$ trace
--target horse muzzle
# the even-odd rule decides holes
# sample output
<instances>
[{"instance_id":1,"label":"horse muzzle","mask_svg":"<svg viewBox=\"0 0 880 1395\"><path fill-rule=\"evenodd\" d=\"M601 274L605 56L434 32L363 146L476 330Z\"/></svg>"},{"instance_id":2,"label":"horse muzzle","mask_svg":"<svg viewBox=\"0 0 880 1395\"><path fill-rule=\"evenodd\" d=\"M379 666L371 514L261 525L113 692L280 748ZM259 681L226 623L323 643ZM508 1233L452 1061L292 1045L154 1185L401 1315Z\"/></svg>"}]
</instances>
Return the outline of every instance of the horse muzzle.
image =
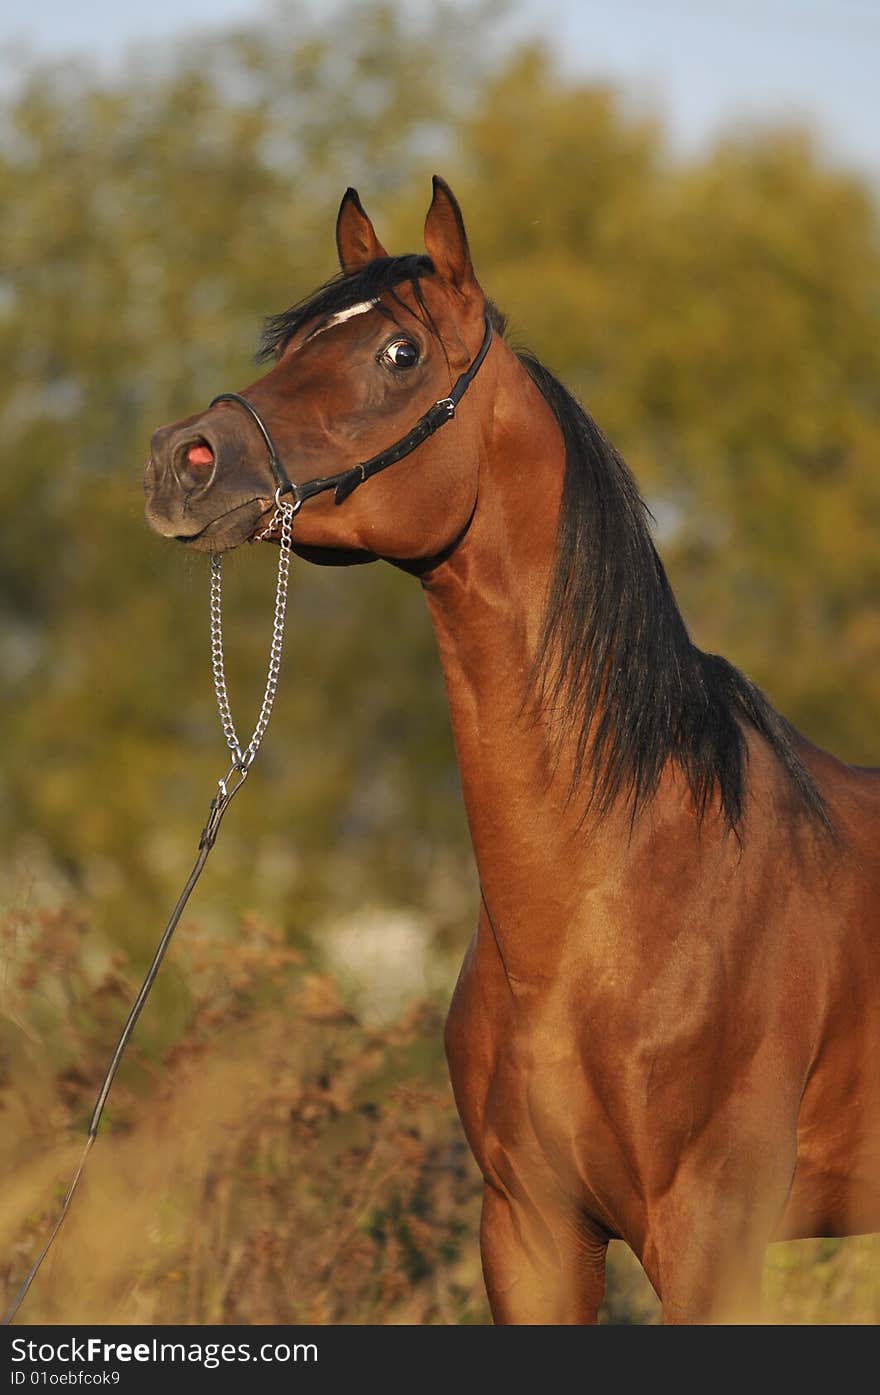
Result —
<instances>
[{"instance_id":1,"label":"horse muzzle","mask_svg":"<svg viewBox=\"0 0 880 1395\"><path fill-rule=\"evenodd\" d=\"M144 472L145 510L148 524L162 536L182 541L198 550L223 552L251 538L274 504L271 484L249 460L249 443L236 432L215 433L207 418L193 418L186 422L158 429L151 441L151 455Z\"/></svg>"}]
</instances>

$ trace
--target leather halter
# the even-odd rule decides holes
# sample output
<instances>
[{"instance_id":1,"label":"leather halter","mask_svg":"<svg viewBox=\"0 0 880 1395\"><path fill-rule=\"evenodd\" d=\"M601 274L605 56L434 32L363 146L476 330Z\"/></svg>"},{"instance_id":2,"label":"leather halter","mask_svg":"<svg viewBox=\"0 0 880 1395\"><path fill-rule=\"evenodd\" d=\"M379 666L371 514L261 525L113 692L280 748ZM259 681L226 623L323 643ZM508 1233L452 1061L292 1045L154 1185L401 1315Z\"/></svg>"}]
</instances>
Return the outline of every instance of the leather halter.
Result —
<instances>
[{"instance_id":1,"label":"leather halter","mask_svg":"<svg viewBox=\"0 0 880 1395\"><path fill-rule=\"evenodd\" d=\"M211 408L223 401L235 402L246 410L257 426L267 447L269 461L276 484L276 501L286 494L292 494L296 510L306 500L330 489L335 489L335 504L341 504L364 481L405 457L454 416L458 404L473 380L487 354L492 338L492 326L488 311L484 311L485 330L481 347L467 369L458 378L447 396L434 403L405 436L377 455L342 472L296 484L290 480L270 431L251 402L241 394L230 392L218 394L210 404Z\"/></svg>"}]
</instances>

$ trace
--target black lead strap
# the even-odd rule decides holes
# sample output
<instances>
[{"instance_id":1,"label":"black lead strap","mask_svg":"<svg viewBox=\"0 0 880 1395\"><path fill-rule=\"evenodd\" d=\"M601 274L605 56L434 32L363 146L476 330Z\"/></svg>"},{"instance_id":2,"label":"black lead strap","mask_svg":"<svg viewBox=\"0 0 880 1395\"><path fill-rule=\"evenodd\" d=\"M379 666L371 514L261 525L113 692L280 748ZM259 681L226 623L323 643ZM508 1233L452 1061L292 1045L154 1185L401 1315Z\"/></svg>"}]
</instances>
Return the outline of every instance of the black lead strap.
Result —
<instances>
[{"instance_id":1,"label":"black lead strap","mask_svg":"<svg viewBox=\"0 0 880 1395\"><path fill-rule=\"evenodd\" d=\"M338 506L347 499L361 483L394 464L412 452L454 416L457 407L486 357L492 340L492 326L488 311L484 311L484 336L479 351L469 366L458 378L447 396L434 403L403 438L373 457L342 472L296 484L291 482L271 433L250 401L241 394L231 392L218 394L210 404L210 408L224 401L237 403L245 409L257 426L266 445L270 464L279 496L292 493L296 505L331 489L335 489L335 502Z\"/></svg>"},{"instance_id":2,"label":"black lead strap","mask_svg":"<svg viewBox=\"0 0 880 1395\"><path fill-rule=\"evenodd\" d=\"M66 1217L83 1172L88 1155L96 1139L108 1096L129 1040L148 997L171 939L185 907L204 867L217 835L220 823L232 798L244 781L240 779L233 785L223 784L211 803L208 821L200 838L198 856L165 927L145 978L130 1010L106 1072L90 1118L85 1144L73 1177L62 1202L60 1211L48 1237L25 1277L3 1318L2 1325L10 1325L28 1292Z\"/></svg>"}]
</instances>

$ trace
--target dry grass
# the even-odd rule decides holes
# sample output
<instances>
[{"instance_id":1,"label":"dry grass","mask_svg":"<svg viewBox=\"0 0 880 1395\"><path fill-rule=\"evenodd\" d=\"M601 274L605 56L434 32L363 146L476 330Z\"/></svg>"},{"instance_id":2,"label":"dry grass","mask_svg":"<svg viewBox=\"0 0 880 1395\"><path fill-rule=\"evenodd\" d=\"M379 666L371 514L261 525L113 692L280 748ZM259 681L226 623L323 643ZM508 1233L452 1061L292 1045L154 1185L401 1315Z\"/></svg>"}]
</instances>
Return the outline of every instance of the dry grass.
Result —
<instances>
[{"instance_id":1,"label":"dry grass","mask_svg":"<svg viewBox=\"0 0 880 1395\"><path fill-rule=\"evenodd\" d=\"M124 1068L74 1208L21 1316L26 1322L205 1323L481 1323L487 1316L475 1243L479 1187L435 1058L443 1027L437 1011L419 1006L390 1031L366 1032L340 1005L332 982L304 970L297 956L266 928L249 923L235 946L216 944L185 931L178 948L194 996L186 1029L155 1061L133 1050L133 1070ZM2 1097L6 1124L0 1156L6 1180L0 1210L3 1286L11 1293L48 1226L81 1145L70 1142L72 1125L85 1121L114 1034L91 1021L85 1008L93 992L97 1015L108 997L120 1022L127 996L117 964L90 976L73 948L78 938L74 924L40 917L36 924L15 926L14 974L7 970L5 1014L8 1041L18 1041L19 1072L8 1070ZM53 1033L56 1063L49 1073L39 1031ZM66 976L67 989L59 998L50 985L56 975ZM43 1028L32 1027L25 1016L29 1000Z\"/></svg>"},{"instance_id":2,"label":"dry grass","mask_svg":"<svg viewBox=\"0 0 880 1395\"><path fill-rule=\"evenodd\" d=\"M480 1182L458 1126L441 1056L442 1014L428 1005L415 1006L393 1029L367 1030L346 1011L331 980L312 973L271 929L248 921L232 945L184 929L173 954L190 992L189 1008L163 1043L156 1002L152 1032L143 1020L68 1222L18 1318L25 1323L485 1323L488 1319L477 1248ZM67 914L10 918L4 929L2 1024L3 1049L0 1232L0 1284L12 1295L45 1234L78 1155L91 1103L134 986L120 961L90 962L82 925ZM766 1271L771 1317L788 1323L876 1322L880 1316L877 1238L773 1247ZM612 1245L605 1322L656 1322L659 1307L639 1267L624 1246Z\"/></svg>"}]
</instances>

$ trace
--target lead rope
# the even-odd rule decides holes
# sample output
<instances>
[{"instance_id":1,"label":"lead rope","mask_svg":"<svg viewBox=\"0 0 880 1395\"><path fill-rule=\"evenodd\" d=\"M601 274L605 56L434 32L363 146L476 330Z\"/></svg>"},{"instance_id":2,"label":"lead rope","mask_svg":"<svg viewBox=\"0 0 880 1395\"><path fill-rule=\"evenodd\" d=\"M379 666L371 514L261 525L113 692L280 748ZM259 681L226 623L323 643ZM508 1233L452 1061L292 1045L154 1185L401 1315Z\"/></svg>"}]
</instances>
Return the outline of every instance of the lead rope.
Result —
<instances>
[{"instance_id":1,"label":"lead rope","mask_svg":"<svg viewBox=\"0 0 880 1395\"><path fill-rule=\"evenodd\" d=\"M104 1108L130 1037L148 997L175 928L204 867L228 805L243 784L261 746L275 701L282 653L292 542L293 519L301 502L282 502L276 491L276 511L269 525L257 536L264 539L277 529L281 534L273 626L265 691L254 731L246 747L240 746L231 712L225 678L222 630L222 555L212 553L210 567L210 620L212 669L216 699L224 735L232 756L230 768L218 784L218 790L211 802L207 823L201 834L197 859L166 925L145 978L128 1015L107 1070L90 1119L85 1146L53 1228L4 1317L3 1325L11 1324L63 1224L99 1128Z\"/></svg>"}]
</instances>

